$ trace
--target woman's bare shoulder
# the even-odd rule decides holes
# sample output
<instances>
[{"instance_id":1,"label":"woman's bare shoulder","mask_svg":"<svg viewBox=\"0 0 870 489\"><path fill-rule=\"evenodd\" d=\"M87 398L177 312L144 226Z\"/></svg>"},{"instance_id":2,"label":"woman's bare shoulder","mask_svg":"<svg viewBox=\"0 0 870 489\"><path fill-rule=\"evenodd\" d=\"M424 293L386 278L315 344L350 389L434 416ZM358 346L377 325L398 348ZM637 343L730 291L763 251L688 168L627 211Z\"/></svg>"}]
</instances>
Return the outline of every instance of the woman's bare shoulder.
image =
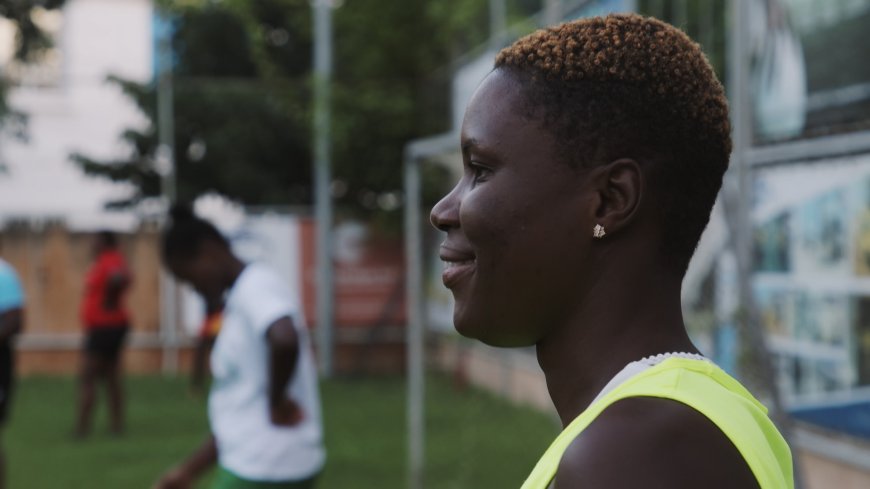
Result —
<instances>
[{"instance_id":1,"label":"woman's bare shoulder","mask_svg":"<svg viewBox=\"0 0 870 489\"><path fill-rule=\"evenodd\" d=\"M672 400L647 397L637 397L618 401L608 408L574 440L564 454L555 479L555 489L605 487L613 489L642 487L646 489L660 488L757 489L758 484L749 467L737 449L721 430L702 414L688 406Z\"/></svg>"}]
</instances>

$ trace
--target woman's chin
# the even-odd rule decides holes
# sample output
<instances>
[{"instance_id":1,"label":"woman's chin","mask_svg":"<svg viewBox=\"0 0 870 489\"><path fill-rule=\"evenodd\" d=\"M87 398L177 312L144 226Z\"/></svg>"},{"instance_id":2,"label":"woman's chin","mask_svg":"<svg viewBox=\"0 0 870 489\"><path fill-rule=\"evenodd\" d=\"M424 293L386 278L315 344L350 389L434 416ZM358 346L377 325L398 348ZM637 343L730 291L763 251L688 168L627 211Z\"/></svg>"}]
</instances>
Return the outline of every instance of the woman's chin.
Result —
<instances>
[{"instance_id":1,"label":"woman's chin","mask_svg":"<svg viewBox=\"0 0 870 489\"><path fill-rule=\"evenodd\" d=\"M454 315L454 326L456 330L461 336L479 341L489 346L504 348L524 347L533 345L536 343L533 339L524 338L523 335L509 333L493 325L488 325L476 322L468 321Z\"/></svg>"}]
</instances>

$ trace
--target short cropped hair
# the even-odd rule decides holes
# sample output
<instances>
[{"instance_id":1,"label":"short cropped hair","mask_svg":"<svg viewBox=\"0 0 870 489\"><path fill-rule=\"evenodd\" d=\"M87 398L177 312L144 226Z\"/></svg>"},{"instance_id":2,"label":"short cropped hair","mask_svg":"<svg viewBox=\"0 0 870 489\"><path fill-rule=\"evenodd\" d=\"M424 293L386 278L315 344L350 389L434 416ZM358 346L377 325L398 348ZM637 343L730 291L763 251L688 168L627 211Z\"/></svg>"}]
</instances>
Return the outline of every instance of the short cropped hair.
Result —
<instances>
[{"instance_id":1,"label":"short cropped hair","mask_svg":"<svg viewBox=\"0 0 870 489\"><path fill-rule=\"evenodd\" d=\"M497 55L495 69L508 71L520 84L526 101L525 114L536 119L556 138L560 155L570 164L579 168L591 168L624 157L653 164L651 186L661 202L662 226L668 227L661 242L663 255L680 274L684 273L707 222L728 165L731 143L727 102L723 88L698 44L678 29L659 20L634 14L613 14L603 17L587 18L540 30L518 40Z\"/></svg>"},{"instance_id":2,"label":"short cropped hair","mask_svg":"<svg viewBox=\"0 0 870 489\"><path fill-rule=\"evenodd\" d=\"M175 204L170 211L171 222L163 234L162 245L162 257L164 262L168 263L174 260L186 260L194 258L199 252L203 242L210 241L230 249L230 245L228 241L212 223L195 215L193 211L188 205Z\"/></svg>"}]
</instances>

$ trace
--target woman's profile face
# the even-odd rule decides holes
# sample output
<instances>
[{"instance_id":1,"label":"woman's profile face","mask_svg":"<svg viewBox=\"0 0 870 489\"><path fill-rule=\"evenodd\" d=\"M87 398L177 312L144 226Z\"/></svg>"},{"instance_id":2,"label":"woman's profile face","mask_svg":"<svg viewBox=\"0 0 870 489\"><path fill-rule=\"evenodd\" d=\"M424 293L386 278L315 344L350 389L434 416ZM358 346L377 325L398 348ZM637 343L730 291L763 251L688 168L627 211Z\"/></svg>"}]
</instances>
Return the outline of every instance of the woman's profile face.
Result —
<instances>
[{"instance_id":1,"label":"woman's profile face","mask_svg":"<svg viewBox=\"0 0 870 489\"><path fill-rule=\"evenodd\" d=\"M466 111L461 134L464 175L453 189L431 211L431 223L448 234L439 251L445 266L442 278L455 297L454 325L461 334L497 346L523 346L536 344L549 329L558 327L572 316L582 298L585 282L584 267L593 228L594 193L585 188L582 174L559 159L553 136L524 115L524 100L518 84L508 73L496 69L485 79L472 98Z\"/></svg>"}]
</instances>

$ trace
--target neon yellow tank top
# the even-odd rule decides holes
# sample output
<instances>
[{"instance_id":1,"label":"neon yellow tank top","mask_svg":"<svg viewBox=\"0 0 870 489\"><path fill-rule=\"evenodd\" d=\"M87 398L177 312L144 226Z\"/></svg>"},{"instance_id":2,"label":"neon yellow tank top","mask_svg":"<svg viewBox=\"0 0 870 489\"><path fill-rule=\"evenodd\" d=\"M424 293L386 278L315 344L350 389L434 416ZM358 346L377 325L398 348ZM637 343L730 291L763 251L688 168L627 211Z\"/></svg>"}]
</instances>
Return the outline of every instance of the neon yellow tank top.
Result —
<instances>
[{"instance_id":1,"label":"neon yellow tank top","mask_svg":"<svg viewBox=\"0 0 870 489\"><path fill-rule=\"evenodd\" d=\"M762 489L793 489L792 457L789 447L767 415L767 409L738 382L711 362L672 357L630 378L592 404L564 429L543 455L520 489L547 489L555 475L564 452L575 438L608 406L621 399L640 396L670 399L684 403L706 416L729 438L743 456Z\"/></svg>"}]
</instances>

